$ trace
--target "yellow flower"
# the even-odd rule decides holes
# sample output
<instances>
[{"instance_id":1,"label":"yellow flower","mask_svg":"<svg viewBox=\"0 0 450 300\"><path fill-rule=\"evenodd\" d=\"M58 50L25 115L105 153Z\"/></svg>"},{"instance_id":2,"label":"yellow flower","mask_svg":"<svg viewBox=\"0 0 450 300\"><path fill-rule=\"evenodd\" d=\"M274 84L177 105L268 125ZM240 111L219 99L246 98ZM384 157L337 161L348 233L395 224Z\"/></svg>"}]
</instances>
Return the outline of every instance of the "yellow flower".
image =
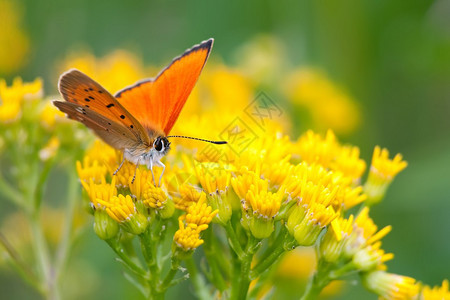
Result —
<instances>
[{"instance_id":1,"label":"yellow flower","mask_svg":"<svg viewBox=\"0 0 450 300\"><path fill-rule=\"evenodd\" d=\"M366 165L365 161L359 158L360 152L359 148L355 146L352 147L348 146L344 146L339 153L334 161L330 165L330 169L341 172L344 176L352 178L354 184L359 184L362 175L366 169Z\"/></svg>"},{"instance_id":2,"label":"yellow flower","mask_svg":"<svg viewBox=\"0 0 450 300\"><path fill-rule=\"evenodd\" d=\"M329 262L336 262L342 254L342 250L345 244L346 240L352 232L353 228L353 215L349 215L351 216L347 219L340 217L334 220L329 227L327 231L323 236L319 248L321 257Z\"/></svg>"},{"instance_id":3,"label":"yellow flower","mask_svg":"<svg viewBox=\"0 0 450 300\"><path fill-rule=\"evenodd\" d=\"M18 4L18 2L5 0L0 0L0 28L3 28L0 32L0 45L4 45L0 49L0 74L10 74L18 70L25 65L27 61L26 57L29 51L30 45L29 38L21 26L21 8Z\"/></svg>"},{"instance_id":4,"label":"yellow flower","mask_svg":"<svg viewBox=\"0 0 450 300\"><path fill-rule=\"evenodd\" d=\"M106 202L117 195L117 189L115 185L115 178L113 176L111 184L107 183L103 176L100 183L95 183L91 177L89 180L89 184L84 180L81 181L82 186L83 186L87 193L94 208L105 208L107 207L102 207L101 203L98 202L98 198L99 199Z\"/></svg>"},{"instance_id":5,"label":"yellow flower","mask_svg":"<svg viewBox=\"0 0 450 300\"><path fill-rule=\"evenodd\" d=\"M280 192L274 193L268 191L268 181L264 180L260 180L261 184L259 185L252 185L250 186L245 198L247 203L249 203L252 211L252 214L259 217L268 219L275 217L279 210L284 193Z\"/></svg>"},{"instance_id":6,"label":"yellow flower","mask_svg":"<svg viewBox=\"0 0 450 300\"><path fill-rule=\"evenodd\" d=\"M337 199L337 204L342 204L342 205L345 211L361 203L367 199L367 195L363 193L363 187L359 186L355 188L353 188L348 186L338 190L336 197Z\"/></svg>"},{"instance_id":7,"label":"yellow flower","mask_svg":"<svg viewBox=\"0 0 450 300\"><path fill-rule=\"evenodd\" d=\"M193 250L203 244L204 240L200 239L200 232L208 228L208 225L205 224L198 226L195 224L190 224L186 227L182 220L179 220L179 230L176 231L174 235L174 241L177 246L185 251L189 251Z\"/></svg>"},{"instance_id":8,"label":"yellow flower","mask_svg":"<svg viewBox=\"0 0 450 300\"><path fill-rule=\"evenodd\" d=\"M189 184L186 183L179 186L179 194L180 196L173 199L175 204L175 208L186 211L189 206L198 201L203 193L202 193L201 189L198 188Z\"/></svg>"},{"instance_id":9,"label":"yellow flower","mask_svg":"<svg viewBox=\"0 0 450 300\"><path fill-rule=\"evenodd\" d=\"M310 69L302 69L292 73L290 77L286 80L285 91L289 99L292 99L294 103L306 107L310 112L314 125L320 129L325 129L330 128L339 133L346 134L353 132L359 124L361 118L359 109L355 102L346 92L336 85L324 74L316 70Z\"/></svg>"},{"instance_id":10,"label":"yellow flower","mask_svg":"<svg viewBox=\"0 0 450 300\"><path fill-rule=\"evenodd\" d=\"M423 286L418 299L421 300L450 300L449 282L448 280L444 280L441 287L438 286L432 287L425 285Z\"/></svg>"},{"instance_id":11,"label":"yellow flower","mask_svg":"<svg viewBox=\"0 0 450 300\"><path fill-rule=\"evenodd\" d=\"M149 73L142 69L143 64L142 61L133 54L124 50L116 50L101 58L96 58L91 54L87 52L69 55L61 65L60 69L61 73L71 68L76 68L92 77L109 91L113 94L129 85L133 84L142 78L149 77Z\"/></svg>"},{"instance_id":12,"label":"yellow flower","mask_svg":"<svg viewBox=\"0 0 450 300\"><path fill-rule=\"evenodd\" d=\"M348 258L352 258L359 268L368 270L374 268L381 269L385 269L384 262L393 258L393 254L387 254L381 249L381 244L379 241L390 232L392 228L391 226L387 226L377 232L378 228L369 216L369 207L364 207L355 219L352 232L346 242L344 249L344 255Z\"/></svg>"},{"instance_id":13,"label":"yellow flower","mask_svg":"<svg viewBox=\"0 0 450 300\"><path fill-rule=\"evenodd\" d=\"M45 127L50 129L54 127L57 122L66 122L65 114L56 108L52 103L47 101L44 105L41 111L40 115L40 119L42 123Z\"/></svg>"},{"instance_id":14,"label":"yellow flower","mask_svg":"<svg viewBox=\"0 0 450 300\"><path fill-rule=\"evenodd\" d=\"M300 137L296 143L294 143L292 150L294 155L295 154L299 155L301 160L310 164L316 163L321 165L326 168L328 168L333 160L335 159L340 151L340 146L332 130L328 130L325 138L323 138L309 129L305 134Z\"/></svg>"},{"instance_id":15,"label":"yellow flower","mask_svg":"<svg viewBox=\"0 0 450 300\"><path fill-rule=\"evenodd\" d=\"M44 148L39 151L39 158L44 161L46 161L51 158L55 156L59 148L60 144L60 142L58 138L56 137L52 137Z\"/></svg>"},{"instance_id":16,"label":"yellow flower","mask_svg":"<svg viewBox=\"0 0 450 300\"><path fill-rule=\"evenodd\" d=\"M102 165L96 160L92 160L89 156L85 156L83 159L83 164L79 161L76 162L76 167L78 175L81 181L87 181L92 180L95 182L100 182L107 172L107 167L103 165Z\"/></svg>"},{"instance_id":17,"label":"yellow flower","mask_svg":"<svg viewBox=\"0 0 450 300\"><path fill-rule=\"evenodd\" d=\"M137 170L136 165L126 160L121 167L118 172L114 175L113 175L119 166L118 164L116 168L111 168L110 167L109 172L112 176L117 177L117 185L120 187L125 188L129 187L129 184L132 180L135 174L137 174Z\"/></svg>"},{"instance_id":18,"label":"yellow flower","mask_svg":"<svg viewBox=\"0 0 450 300\"><path fill-rule=\"evenodd\" d=\"M85 154L85 156L89 156L92 161L97 161L106 166L112 174L117 168L122 159L120 151L116 150L102 141L97 139L88 149Z\"/></svg>"},{"instance_id":19,"label":"yellow flower","mask_svg":"<svg viewBox=\"0 0 450 300\"><path fill-rule=\"evenodd\" d=\"M224 167L219 164L213 163L196 163L195 170L199 181L204 190L210 195L217 194L219 195L224 194L227 192L231 176L230 171L225 169Z\"/></svg>"},{"instance_id":20,"label":"yellow flower","mask_svg":"<svg viewBox=\"0 0 450 300\"><path fill-rule=\"evenodd\" d=\"M253 172L247 171L244 174L232 179L232 185L234 190L240 199L242 204L242 210L244 215L241 222L245 228L249 228L254 237L261 239L270 236L274 229L274 217L278 214L284 194L283 190L279 190L275 193L269 192L269 181L260 178Z\"/></svg>"},{"instance_id":21,"label":"yellow flower","mask_svg":"<svg viewBox=\"0 0 450 300\"><path fill-rule=\"evenodd\" d=\"M373 271L362 276L362 281L364 286L369 290L379 295L381 299L391 300L395 300L412 299L418 292L418 287L415 283L415 279L408 277L390 273L383 271Z\"/></svg>"},{"instance_id":22,"label":"yellow flower","mask_svg":"<svg viewBox=\"0 0 450 300\"><path fill-rule=\"evenodd\" d=\"M176 245L185 251L189 251L193 250L205 242L200 237L200 233L208 228L208 224L212 221L213 217L220 211L216 209L213 212L211 207L206 204L206 194L202 192L199 200L188 207L186 214L179 217L179 230L175 233L174 238L175 245Z\"/></svg>"},{"instance_id":23,"label":"yellow flower","mask_svg":"<svg viewBox=\"0 0 450 300\"><path fill-rule=\"evenodd\" d=\"M402 154L397 154L391 161L389 158L389 153L387 149L376 146L374 150L369 176L364 186L364 190L368 197L367 202L368 205L376 204L382 200L388 187L396 175L407 166L407 162L402 160Z\"/></svg>"},{"instance_id":24,"label":"yellow flower","mask_svg":"<svg viewBox=\"0 0 450 300\"><path fill-rule=\"evenodd\" d=\"M313 202L305 207L299 206L294 206L288 218L286 225L290 233L296 240L299 245L304 246L310 246L314 244L319 236L322 230L334 220L338 215L331 206L326 206L317 202Z\"/></svg>"},{"instance_id":25,"label":"yellow flower","mask_svg":"<svg viewBox=\"0 0 450 300\"><path fill-rule=\"evenodd\" d=\"M367 246L368 247L363 248L356 252L352 259L353 262L356 268L363 271L369 271L376 268L380 270L386 270L385 262L394 258L394 254L390 253L386 253L381 247L381 242L379 241L375 243Z\"/></svg>"},{"instance_id":26,"label":"yellow flower","mask_svg":"<svg viewBox=\"0 0 450 300\"><path fill-rule=\"evenodd\" d=\"M153 180L150 170L138 169L136 172L136 176L134 182L131 184L132 178L129 178L129 182L128 184L131 194L138 200L146 207L155 209L163 218L167 218L171 217L174 211L174 205L172 201L168 196L166 192L162 188L153 186Z\"/></svg>"},{"instance_id":27,"label":"yellow flower","mask_svg":"<svg viewBox=\"0 0 450 300\"><path fill-rule=\"evenodd\" d=\"M218 212L217 208L213 212L211 207L206 204L206 194L202 192L198 201L191 204L187 209L186 214L179 218L184 221L188 224L195 224L199 226L205 224L209 224L213 218Z\"/></svg>"},{"instance_id":28,"label":"yellow flower","mask_svg":"<svg viewBox=\"0 0 450 300\"><path fill-rule=\"evenodd\" d=\"M311 204L315 202L327 206L332 205L336 198L339 186L331 186L329 188L322 184L314 184L313 181L308 181L308 179L305 175L303 178L292 177L286 184L286 191L292 199L297 201L299 206L306 206Z\"/></svg>"},{"instance_id":29,"label":"yellow flower","mask_svg":"<svg viewBox=\"0 0 450 300\"><path fill-rule=\"evenodd\" d=\"M203 188L207 194L209 204L214 210L218 209L218 213L215 218L215 221L225 225L231 217L232 209L231 204L227 195L228 188L231 176L231 172L219 164L215 163L196 163L195 169L197 176L197 178Z\"/></svg>"},{"instance_id":30,"label":"yellow flower","mask_svg":"<svg viewBox=\"0 0 450 300\"><path fill-rule=\"evenodd\" d=\"M0 122L9 123L14 121L20 117L22 108L22 104L24 100L32 99L36 99L42 97L42 80L39 78L30 83L24 83L20 77L16 77L13 81L12 87L8 87L4 79L0 79Z\"/></svg>"},{"instance_id":31,"label":"yellow flower","mask_svg":"<svg viewBox=\"0 0 450 300\"><path fill-rule=\"evenodd\" d=\"M123 225L124 229L131 233L136 234L141 234L147 228L148 222L146 218L137 211L131 196L119 194L118 196L114 196L108 200L97 199L96 201L102 206L104 207L109 216L120 224Z\"/></svg>"}]
</instances>

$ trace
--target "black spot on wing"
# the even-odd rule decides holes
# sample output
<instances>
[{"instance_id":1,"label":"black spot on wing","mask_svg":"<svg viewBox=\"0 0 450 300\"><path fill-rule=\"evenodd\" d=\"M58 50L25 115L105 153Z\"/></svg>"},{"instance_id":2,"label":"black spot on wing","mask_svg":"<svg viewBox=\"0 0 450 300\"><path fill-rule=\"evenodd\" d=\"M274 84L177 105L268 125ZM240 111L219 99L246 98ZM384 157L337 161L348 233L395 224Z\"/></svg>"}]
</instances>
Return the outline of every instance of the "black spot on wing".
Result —
<instances>
[{"instance_id":1,"label":"black spot on wing","mask_svg":"<svg viewBox=\"0 0 450 300\"><path fill-rule=\"evenodd\" d=\"M83 99L87 102L88 102L92 101L88 98Z\"/></svg>"},{"instance_id":2,"label":"black spot on wing","mask_svg":"<svg viewBox=\"0 0 450 300\"><path fill-rule=\"evenodd\" d=\"M122 119L125 119L125 116L124 115L120 115L121 120Z\"/></svg>"},{"instance_id":3,"label":"black spot on wing","mask_svg":"<svg viewBox=\"0 0 450 300\"><path fill-rule=\"evenodd\" d=\"M92 100L96 99L95 98L91 96L87 97L90 98Z\"/></svg>"},{"instance_id":4,"label":"black spot on wing","mask_svg":"<svg viewBox=\"0 0 450 300\"><path fill-rule=\"evenodd\" d=\"M114 106L114 105L115 104L111 103L105 106L108 108L110 108Z\"/></svg>"}]
</instances>

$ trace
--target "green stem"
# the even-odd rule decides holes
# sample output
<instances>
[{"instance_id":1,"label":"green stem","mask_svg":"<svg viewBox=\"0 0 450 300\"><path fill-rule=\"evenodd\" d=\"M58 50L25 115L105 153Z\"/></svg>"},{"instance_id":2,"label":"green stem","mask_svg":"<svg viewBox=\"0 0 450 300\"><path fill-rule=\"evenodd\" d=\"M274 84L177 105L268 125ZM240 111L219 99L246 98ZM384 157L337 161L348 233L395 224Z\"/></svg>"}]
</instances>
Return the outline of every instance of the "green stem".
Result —
<instances>
[{"instance_id":1,"label":"green stem","mask_svg":"<svg viewBox=\"0 0 450 300\"><path fill-rule=\"evenodd\" d=\"M276 246L265 259L260 260L258 264L254 267L250 274L251 279L255 279L257 278L276 262L279 258L286 250L283 243L278 243Z\"/></svg>"},{"instance_id":2,"label":"green stem","mask_svg":"<svg viewBox=\"0 0 450 300\"><path fill-rule=\"evenodd\" d=\"M245 256L245 255L244 251L243 251L233 227L232 226L231 222L229 222L224 226L227 234L229 243L231 247L236 254L238 256L239 260L243 260Z\"/></svg>"},{"instance_id":3,"label":"green stem","mask_svg":"<svg viewBox=\"0 0 450 300\"><path fill-rule=\"evenodd\" d=\"M17 252L4 235L0 231L0 245L2 245L11 258L11 262L13 266L23 278L41 293L44 295L42 288L38 279L26 263L22 260Z\"/></svg>"},{"instance_id":4,"label":"green stem","mask_svg":"<svg viewBox=\"0 0 450 300\"><path fill-rule=\"evenodd\" d=\"M239 277L238 281L232 286L231 295L230 299L246 299L249 287L251 280L250 273L251 269L251 265L253 257L260 245L260 241L251 235L250 234L247 244L244 256L241 260L241 264L239 274L234 275Z\"/></svg>"},{"instance_id":5,"label":"green stem","mask_svg":"<svg viewBox=\"0 0 450 300\"><path fill-rule=\"evenodd\" d=\"M203 250L205 254L206 259L211 270L211 276L210 280L220 291L224 291L227 287L224 277L220 269L226 268L225 266L221 266L220 263L222 260L222 263L226 263L225 258L223 254L222 248L216 244L217 239L212 236L213 229L212 227L207 229L204 234L204 239L205 241Z\"/></svg>"},{"instance_id":6,"label":"green stem","mask_svg":"<svg viewBox=\"0 0 450 300\"><path fill-rule=\"evenodd\" d=\"M319 259L317 270L310 278L307 285L304 293L300 300L304 300L317 299L323 288L327 286L331 281L329 275L331 270L333 266Z\"/></svg>"},{"instance_id":7,"label":"green stem","mask_svg":"<svg viewBox=\"0 0 450 300\"><path fill-rule=\"evenodd\" d=\"M68 180L68 185L67 194L68 202L66 206L66 213L64 221L63 228L62 239L59 245L55 265L55 276L57 283L60 279L66 264L72 238L72 230L74 213L78 198L78 190L79 184L76 178L76 174L74 171L70 171Z\"/></svg>"},{"instance_id":8,"label":"green stem","mask_svg":"<svg viewBox=\"0 0 450 300\"><path fill-rule=\"evenodd\" d=\"M173 279L178 271L178 268L171 268L158 289L159 292L164 293L172 284Z\"/></svg>"},{"instance_id":9,"label":"green stem","mask_svg":"<svg viewBox=\"0 0 450 300\"><path fill-rule=\"evenodd\" d=\"M190 276L191 281L193 285L196 295L200 300L208 300L212 299L212 295L210 293L207 288L207 285L203 277L198 271L194 261L192 257L189 258L185 260L187 269L188 269Z\"/></svg>"},{"instance_id":10,"label":"green stem","mask_svg":"<svg viewBox=\"0 0 450 300\"><path fill-rule=\"evenodd\" d=\"M308 283L305 291L303 295L300 299L302 300L317 299L324 286L318 284L318 280L316 274L314 274L310 279Z\"/></svg>"},{"instance_id":11,"label":"green stem","mask_svg":"<svg viewBox=\"0 0 450 300\"><path fill-rule=\"evenodd\" d=\"M23 209L26 211L29 209L26 206L26 204L21 196L21 194L19 191L12 187L12 185L6 182L5 178L0 174L0 190L1 192L5 197L10 199L14 204Z\"/></svg>"},{"instance_id":12,"label":"green stem","mask_svg":"<svg viewBox=\"0 0 450 300\"><path fill-rule=\"evenodd\" d=\"M105 240L108 244L120 258L129 268L132 271L137 275L141 277L146 278L147 276L147 272L137 265L126 255L124 250L120 245L115 239Z\"/></svg>"}]
</instances>

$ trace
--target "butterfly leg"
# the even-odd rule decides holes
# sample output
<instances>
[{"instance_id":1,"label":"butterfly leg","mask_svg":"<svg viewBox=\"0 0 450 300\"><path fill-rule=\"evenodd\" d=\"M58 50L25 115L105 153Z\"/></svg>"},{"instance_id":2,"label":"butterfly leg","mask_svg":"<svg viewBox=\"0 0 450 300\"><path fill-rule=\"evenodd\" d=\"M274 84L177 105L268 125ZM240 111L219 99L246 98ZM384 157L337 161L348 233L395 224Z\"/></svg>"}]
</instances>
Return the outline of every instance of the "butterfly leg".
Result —
<instances>
[{"instance_id":1,"label":"butterfly leg","mask_svg":"<svg viewBox=\"0 0 450 300\"><path fill-rule=\"evenodd\" d=\"M162 185L161 184L161 180L165 170L165 166L161 161L157 161L156 163L157 165L162 167L163 169L160 176L158 186Z\"/></svg>"},{"instance_id":2,"label":"butterfly leg","mask_svg":"<svg viewBox=\"0 0 450 300\"><path fill-rule=\"evenodd\" d=\"M113 176L116 175L123 165L125 161L125 157L124 157L118 168L117 168L113 174Z\"/></svg>"},{"instance_id":3,"label":"butterfly leg","mask_svg":"<svg viewBox=\"0 0 450 300\"><path fill-rule=\"evenodd\" d=\"M135 179L137 170L139 166L140 158L139 156L137 163L136 164L136 165L134 174L132 179L131 184L133 184Z\"/></svg>"},{"instance_id":4,"label":"butterfly leg","mask_svg":"<svg viewBox=\"0 0 450 300\"><path fill-rule=\"evenodd\" d=\"M149 166L149 168L151 172L154 185L156 188L156 183L153 171L153 163L154 162L150 161Z\"/></svg>"}]
</instances>

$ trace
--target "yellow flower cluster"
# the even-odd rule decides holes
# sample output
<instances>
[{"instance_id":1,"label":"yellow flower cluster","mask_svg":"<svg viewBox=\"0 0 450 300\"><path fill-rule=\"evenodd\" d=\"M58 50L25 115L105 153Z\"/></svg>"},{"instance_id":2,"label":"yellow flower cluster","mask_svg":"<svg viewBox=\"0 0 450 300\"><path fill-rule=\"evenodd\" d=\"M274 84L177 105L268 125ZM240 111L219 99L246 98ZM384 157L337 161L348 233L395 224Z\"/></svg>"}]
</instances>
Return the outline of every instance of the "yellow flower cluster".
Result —
<instances>
[{"instance_id":1,"label":"yellow flower cluster","mask_svg":"<svg viewBox=\"0 0 450 300\"><path fill-rule=\"evenodd\" d=\"M0 122L4 123L8 123L12 122L16 120L20 117L24 103L24 101L42 98L42 80L39 78L30 83L23 83L22 78L16 77L13 81L12 86L8 87L5 80L0 79Z\"/></svg>"},{"instance_id":2,"label":"yellow flower cluster","mask_svg":"<svg viewBox=\"0 0 450 300\"><path fill-rule=\"evenodd\" d=\"M174 241L176 245L185 251L191 251L205 242L200 237L201 232L207 229L214 216L218 213L217 209L213 211L211 207L206 204L206 194L202 192L197 202L195 202L187 208L186 214L179 217L179 229L174 236Z\"/></svg>"},{"instance_id":3,"label":"yellow flower cluster","mask_svg":"<svg viewBox=\"0 0 450 300\"><path fill-rule=\"evenodd\" d=\"M449 281L448 280L444 280L441 287L437 286L433 287L427 286L428 285L420 286L421 290L419 295L418 300L446 300L450 299Z\"/></svg>"},{"instance_id":4,"label":"yellow flower cluster","mask_svg":"<svg viewBox=\"0 0 450 300\"><path fill-rule=\"evenodd\" d=\"M359 125L361 117L359 109L350 96L341 88L332 83L328 77L323 73L313 69L302 69L292 73L286 81L285 88L285 93L288 98L309 110L313 121L313 124L321 129L333 128L337 133L346 134L351 132Z\"/></svg>"},{"instance_id":5,"label":"yellow flower cluster","mask_svg":"<svg viewBox=\"0 0 450 300\"><path fill-rule=\"evenodd\" d=\"M360 157L360 149L355 146L341 144L332 130L328 130L324 136L310 130L293 141L284 133L286 125L270 116L270 110L264 115L258 102L250 103L255 83L234 69L218 65L206 69L173 130L177 134L216 140L226 140L228 145L201 144L197 141L178 139L171 142L174 146L164 162L166 167L161 186L155 187L161 173L159 168L153 168L155 179L145 167L125 162L117 174L112 175L122 161L121 154L101 143L96 143L77 167L80 178L96 210L104 212L128 231L138 235L156 217L178 220L178 228L173 237L173 248L189 253L204 243L200 235L213 222L227 228L227 234L236 228L258 242L281 232L294 241L295 245L310 246L318 243L319 258L331 264L349 263L363 274L367 287L385 298L394 299L419 293L414 280L386 272L385 262L393 258L393 254L387 253L381 248L381 240L391 229L390 225L380 230L369 216L369 206L380 201L392 179L407 166L399 153L390 161L387 149L375 148L367 182L361 182L368 164ZM347 94L335 86L322 74L309 70L292 79L297 86L301 77L301 89L294 86L286 87L286 94L300 104L310 108L315 123L326 124L341 133L351 132L359 121L359 111ZM129 71L120 63L109 69L106 58L92 66L87 56L74 64L113 90L123 87L123 82L132 83L142 70ZM126 80L120 80L105 74L122 70ZM348 215L348 210L360 204L367 205L354 215ZM115 59L133 63L126 55L116 53L111 55ZM96 230L108 239L114 230ZM240 242L235 240L232 248L239 253ZM145 226L137 226L142 217ZM223 90L224 85L230 86L227 90Z\"/></svg>"},{"instance_id":6,"label":"yellow flower cluster","mask_svg":"<svg viewBox=\"0 0 450 300\"><path fill-rule=\"evenodd\" d=\"M7 0L0 0L0 25L2 29L0 32L0 45L4 45L0 49L0 74L10 74L16 71L24 65L27 61L26 56L29 50L30 43L29 38L21 25L21 7L18 2Z\"/></svg>"},{"instance_id":7,"label":"yellow flower cluster","mask_svg":"<svg viewBox=\"0 0 450 300\"><path fill-rule=\"evenodd\" d=\"M384 262L393 259L394 255L391 253L385 253L381 248L381 242L380 240L390 232L392 228L391 226L387 226L378 231L378 228L369 216L369 208L365 207L354 220L353 231L347 239L344 250L344 256L352 259L359 269L369 271L375 268L385 270L386 268Z\"/></svg>"}]
</instances>

